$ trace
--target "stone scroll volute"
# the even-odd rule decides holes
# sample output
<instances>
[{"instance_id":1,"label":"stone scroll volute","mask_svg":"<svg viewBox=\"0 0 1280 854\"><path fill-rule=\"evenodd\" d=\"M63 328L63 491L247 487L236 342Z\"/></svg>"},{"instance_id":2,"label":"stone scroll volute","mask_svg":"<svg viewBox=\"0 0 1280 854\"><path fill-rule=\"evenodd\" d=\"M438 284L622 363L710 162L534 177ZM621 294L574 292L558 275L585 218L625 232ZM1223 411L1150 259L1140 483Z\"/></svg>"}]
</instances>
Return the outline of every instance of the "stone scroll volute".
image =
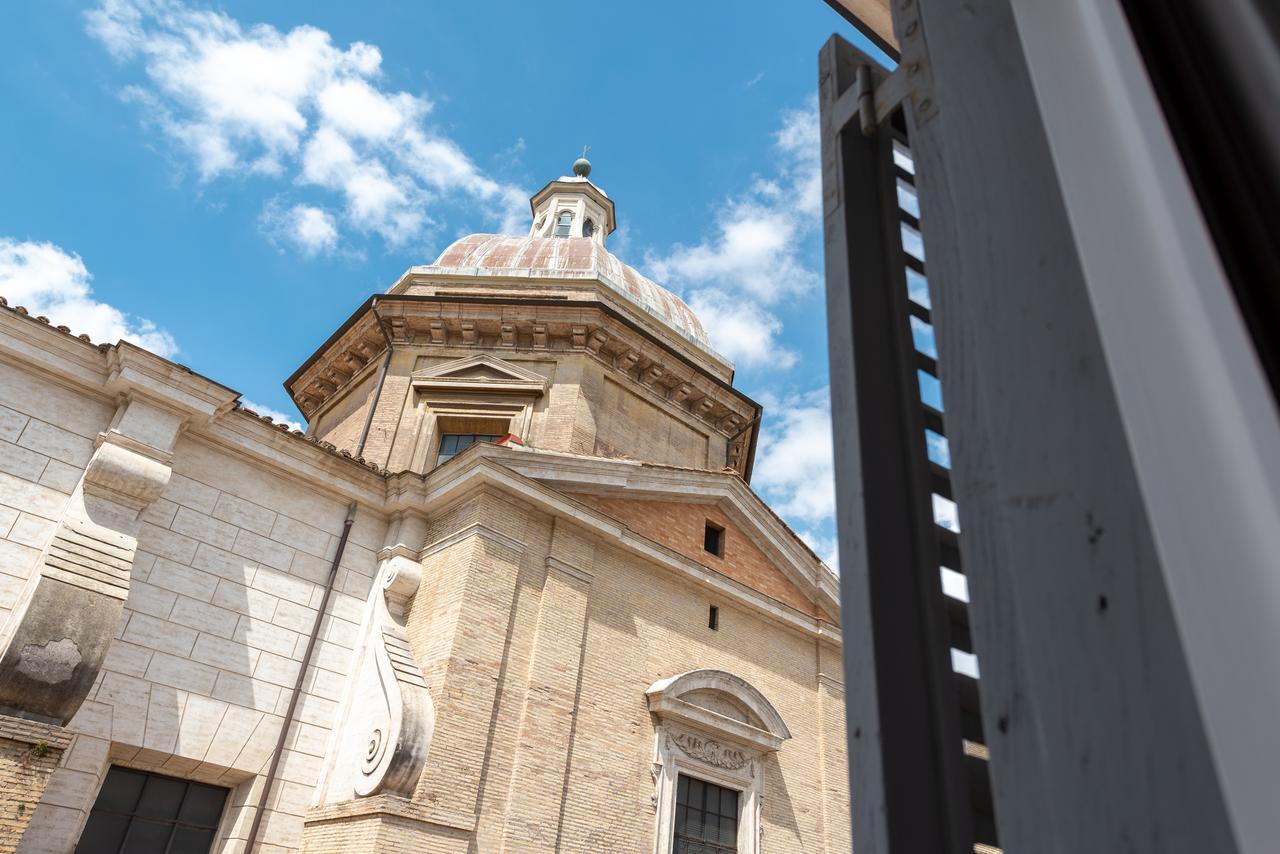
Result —
<instances>
[{"instance_id":1,"label":"stone scroll volute","mask_svg":"<svg viewBox=\"0 0 1280 854\"><path fill-rule=\"evenodd\" d=\"M416 593L421 580L421 566L412 550L399 546L384 550L380 583L382 596L376 596L370 614L368 646L360 669L350 731L358 746L354 791L360 797L378 794L411 795L421 774L434 729L435 709L420 669L411 650L404 622L405 610Z\"/></svg>"}]
</instances>

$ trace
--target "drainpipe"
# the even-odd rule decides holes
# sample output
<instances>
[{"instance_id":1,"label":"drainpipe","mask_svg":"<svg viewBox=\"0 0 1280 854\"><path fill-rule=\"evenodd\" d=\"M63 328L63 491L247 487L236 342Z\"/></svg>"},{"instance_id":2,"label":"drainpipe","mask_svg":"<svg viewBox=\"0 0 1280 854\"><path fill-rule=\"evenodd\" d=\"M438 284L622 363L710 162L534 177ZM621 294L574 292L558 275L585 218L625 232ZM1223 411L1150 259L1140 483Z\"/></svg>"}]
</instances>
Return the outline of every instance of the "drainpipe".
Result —
<instances>
[{"instance_id":1,"label":"drainpipe","mask_svg":"<svg viewBox=\"0 0 1280 854\"><path fill-rule=\"evenodd\" d=\"M340 561L344 552L357 511L357 503L353 501L349 506L344 524L330 568L323 597L311 632L302 663L289 703L266 777L264 787L249 834L246 854L251 854L257 849L257 838L282 755L288 732L293 722L304 681L318 638L322 622L327 610L333 589Z\"/></svg>"},{"instance_id":2,"label":"drainpipe","mask_svg":"<svg viewBox=\"0 0 1280 854\"><path fill-rule=\"evenodd\" d=\"M393 353L393 343L377 310L377 298L375 297L371 304L371 309L374 315L378 327L385 339L387 352L379 372L375 394L371 405L366 416L360 439L355 452L357 458L361 457L366 444L373 417L381 396L383 386Z\"/></svg>"}]
</instances>

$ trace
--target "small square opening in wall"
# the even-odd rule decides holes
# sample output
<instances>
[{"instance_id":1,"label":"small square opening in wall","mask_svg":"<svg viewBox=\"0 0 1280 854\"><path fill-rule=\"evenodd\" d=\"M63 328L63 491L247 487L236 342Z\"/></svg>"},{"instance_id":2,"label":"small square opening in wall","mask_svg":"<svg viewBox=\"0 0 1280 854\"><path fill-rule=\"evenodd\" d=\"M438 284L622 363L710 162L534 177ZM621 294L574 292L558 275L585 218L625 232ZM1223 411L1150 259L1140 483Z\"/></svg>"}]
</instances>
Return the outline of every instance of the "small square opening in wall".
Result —
<instances>
[{"instance_id":1,"label":"small square opening in wall","mask_svg":"<svg viewBox=\"0 0 1280 854\"><path fill-rule=\"evenodd\" d=\"M708 627L712 630L718 630L719 616L718 607L713 605L709 606Z\"/></svg>"},{"instance_id":2,"label":"small square opening in wall","mask_svg":"<svg viewBox=\"0 0 1280 854\"><path fill-rule=\"evenodd\" d=\"M708 520L705 525L704 542L704 548L707 552L719 557L723 557L724 553L725 537L725 529Z\"/></svg>"}]
</instances>

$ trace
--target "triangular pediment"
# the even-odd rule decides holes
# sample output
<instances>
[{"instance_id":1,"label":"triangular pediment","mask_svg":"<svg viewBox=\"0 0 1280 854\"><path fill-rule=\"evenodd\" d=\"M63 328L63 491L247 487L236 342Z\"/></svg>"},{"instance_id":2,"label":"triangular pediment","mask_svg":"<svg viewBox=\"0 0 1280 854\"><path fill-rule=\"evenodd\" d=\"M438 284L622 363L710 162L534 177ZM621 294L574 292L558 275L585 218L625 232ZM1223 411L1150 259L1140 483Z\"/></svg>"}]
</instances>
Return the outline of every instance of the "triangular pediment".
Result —
<instances>
[{"instance_id":1,"label":"triangular pediment","mask_svg":"<svg viewBox=\"0 0 1280 854\"><path fill-rule=\"evenodd\" d=\"M443 363L416 371L412 375L413 386L430 388L527 393L538 395L545 393L549 381L546 377L518 365L485 353L478 353L471 356Z\"/></svg>"},{"instance_id":2,"label":"triangular pediment","mask_svg":"<svg viewBox=\"0 0 1280 854\"><path fill-rule=\"evenodd\" d=\"M770 568L760 575L735 579L800 611L810 610L790 593L796 592L820 613L815 615L833 622L839 620L839 579L800 537L737 475L729 471L705 471L588 456L545 453L512 454L493 449L507 467L563 493L620 522L636 532L719 572L725 567L736 572L758 562L735 559L724 565L702 554L703 522L711 521L735 528L750 548ZM682 534L679 545L672 541L673 529L666 522L686 518L686 514L703 514L694 518L700 521ZM793 589L771 583L784 578ZM725 514L723 520L717 519L716 512Z\"/></svg>"},{"instance_id":3,"label":"triangular pediment","mask_svg":"<svg viewBox=\"0 0 1280 854\"><path fill-rule=\"evenodd\" d=\"M471 468L454 469L448 480L438 480L451 470L444 466L424 483L440 503L450 501L476 480L517 494L526 501L588 528L618 547L678 573L726 598L808 633L840 643L839 577L734 472L690 469L530 448L517 450L493 445L478 445L468 452ZM725 541L723 561L704 556L704 522L719 523L731 538Z\"/></svg>"},{"instance_id":4,"label":"triangular pediment","mask_svg":"<svg viewBox=\"0 0 1280 854\"><path fill-rule=\"evenodd\" d=\"M626 525L629 529L792 608L817 616L824 615L823 603L805 579L798 577L787 563L768 553L765 531L753 513L735 512L729 504L705 499L706 503L690 501L690 495L570 494L573 498ZM706 551L704 530L709 523L723 532L722 555Z\"/></svg>"}]
</instances>

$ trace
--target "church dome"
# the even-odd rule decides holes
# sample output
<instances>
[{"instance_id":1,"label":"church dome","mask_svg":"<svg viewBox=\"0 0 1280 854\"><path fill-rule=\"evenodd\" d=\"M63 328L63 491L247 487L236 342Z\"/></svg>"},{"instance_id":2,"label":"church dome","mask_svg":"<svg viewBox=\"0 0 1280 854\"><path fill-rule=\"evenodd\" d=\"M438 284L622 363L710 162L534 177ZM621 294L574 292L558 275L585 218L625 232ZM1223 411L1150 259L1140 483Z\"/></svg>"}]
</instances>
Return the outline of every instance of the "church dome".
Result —
<instances>
[{"instance_id":1,"label":"church dome","mask_svg":"<svg viewBox=\"0 0 1280 854\"><path fill-rule=\"evenodd\" d=\"M556 279L597 279L702 349L714 353L702 323L683 300L621 261L604 247L602 241L588 237L556 237L473 234L456 241L442 253L431 267L438 271L466 269L470 274Z\"/></svg>"}]
</instances>

